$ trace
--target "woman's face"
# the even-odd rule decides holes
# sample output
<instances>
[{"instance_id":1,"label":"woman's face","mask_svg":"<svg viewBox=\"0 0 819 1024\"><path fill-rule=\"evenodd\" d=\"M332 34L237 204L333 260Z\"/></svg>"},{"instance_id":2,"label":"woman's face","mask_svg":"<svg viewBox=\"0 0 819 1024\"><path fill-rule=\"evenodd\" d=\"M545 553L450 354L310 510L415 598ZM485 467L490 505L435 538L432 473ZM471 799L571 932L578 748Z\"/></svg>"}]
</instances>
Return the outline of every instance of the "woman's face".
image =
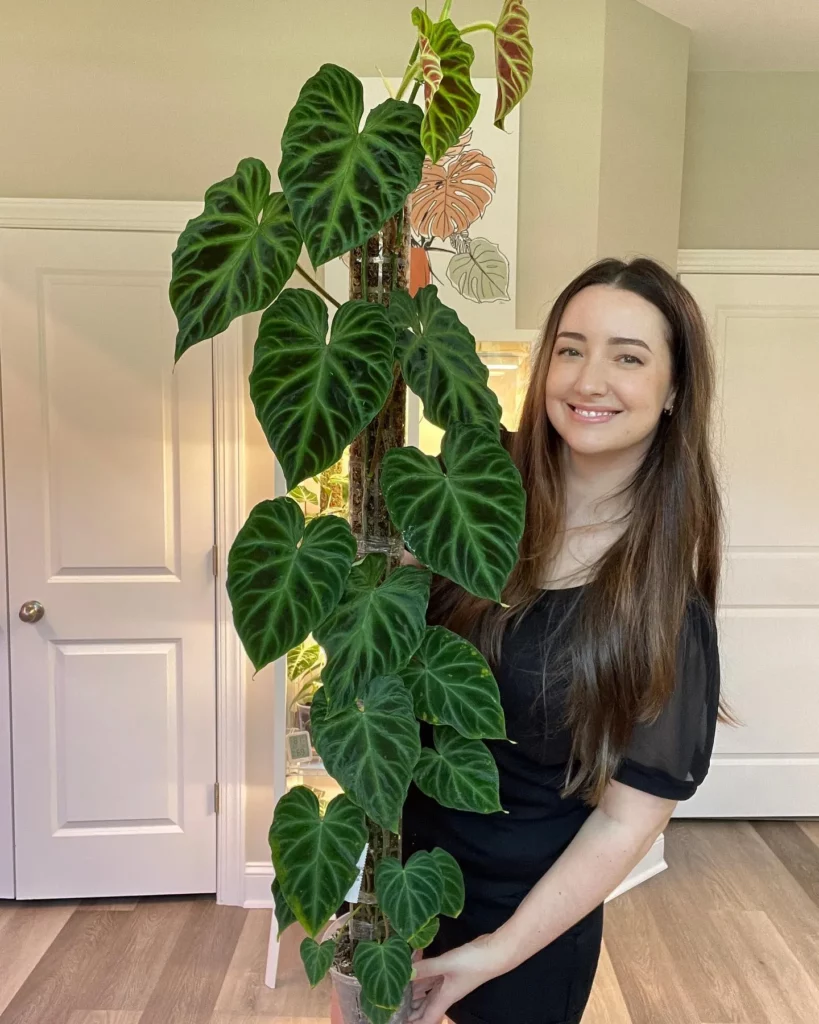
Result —
<instances>
[{"instance_id":1,"label":"woman's face","mask_svg":"<svg viewBox=\"0 0 819 1024\"><path fill-rule=\"evenodd\" d=\"M585 455L609 455L639 447L647 451L665 406L669 407L673 400L671 353L667 339L670 332L666 319L654 305L632 292L606 285L592 285L578 293L569 301L560 322L546 380L546 409L550 421L572 452Z\"/></svg>"}]
</instances>

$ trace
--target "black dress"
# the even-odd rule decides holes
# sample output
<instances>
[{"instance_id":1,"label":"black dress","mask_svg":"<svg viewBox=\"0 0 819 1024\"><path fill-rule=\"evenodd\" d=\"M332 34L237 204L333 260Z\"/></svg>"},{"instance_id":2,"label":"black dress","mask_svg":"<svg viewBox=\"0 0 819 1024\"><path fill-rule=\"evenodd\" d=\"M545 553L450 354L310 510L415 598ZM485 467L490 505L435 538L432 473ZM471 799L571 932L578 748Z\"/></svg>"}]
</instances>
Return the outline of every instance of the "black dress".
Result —
<instances>
[{"instance_id":1,"label":"black dress","mask_svg":"<svg viewBox=\"0 0 819 1024\"><path fill-rule=\"evenodd\" d=\"M549 667L570 624L583 587L545 591L514 630L507 628L497 677L511 742L489 742L499 769L501 803L508 814L483 815L446 809L411 787L403 819L404 855L439 845L453 854L463 869L466 887L465 909L458 919L442 917L440 931L425 955L435 956L498 928L567 847L592 811L579 797L560 798L561 780L569 757L570 735L559 721L567 687L550 676ZM678 649L678 683L671 698L654 724L636 725L629 748L615 778L628 786L675 801L690 798L708 771L715 730L719 695L719 667L715 623L703 601L691 600ZM451 1008L448 1016L457 1024L578 1024L588 1000L598 962L603 930L603 904L517 968L480 987ZM431 744L431 727L422 726L424 744Z\"/></svg>"}]
</instances>

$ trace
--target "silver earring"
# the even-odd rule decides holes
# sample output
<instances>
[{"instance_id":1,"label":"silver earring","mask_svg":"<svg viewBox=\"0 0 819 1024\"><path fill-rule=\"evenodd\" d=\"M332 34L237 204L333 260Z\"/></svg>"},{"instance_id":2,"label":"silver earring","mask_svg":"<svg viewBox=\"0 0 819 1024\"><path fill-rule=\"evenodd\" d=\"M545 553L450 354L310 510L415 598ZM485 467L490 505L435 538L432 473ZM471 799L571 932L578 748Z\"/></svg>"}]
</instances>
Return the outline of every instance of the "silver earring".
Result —
<instances>
[{"instance_id":1,"label":"silver earring","mask_svg":"<svg viewBox=\"0 0 819 1024\"><path fill-rule=\"evenodd\" d=\"M672 406L666 408L665 407L663 411L666 415L670 416L673 412L673 404Z\"/></svg>"}]
</instances>

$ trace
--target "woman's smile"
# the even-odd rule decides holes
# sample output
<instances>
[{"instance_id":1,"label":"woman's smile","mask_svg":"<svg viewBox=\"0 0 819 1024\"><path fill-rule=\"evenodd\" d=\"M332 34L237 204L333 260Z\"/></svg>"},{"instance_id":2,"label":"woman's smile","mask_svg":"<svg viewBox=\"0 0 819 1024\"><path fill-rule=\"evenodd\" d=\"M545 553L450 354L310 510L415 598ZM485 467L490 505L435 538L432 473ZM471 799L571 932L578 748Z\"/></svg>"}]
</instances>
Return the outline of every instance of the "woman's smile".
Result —
<instances>
[{"instance_id":1,"label":"woman's smile","mask_svg":"<svg viewBox=\"0 0 819 1024\"><path fill-rule=\"evenodd\" d=\"M588 424L601 424L611 422L622 410L567 403L566 404L570 412L571 418L576 421Z\"/></svg>"}]
</instances>

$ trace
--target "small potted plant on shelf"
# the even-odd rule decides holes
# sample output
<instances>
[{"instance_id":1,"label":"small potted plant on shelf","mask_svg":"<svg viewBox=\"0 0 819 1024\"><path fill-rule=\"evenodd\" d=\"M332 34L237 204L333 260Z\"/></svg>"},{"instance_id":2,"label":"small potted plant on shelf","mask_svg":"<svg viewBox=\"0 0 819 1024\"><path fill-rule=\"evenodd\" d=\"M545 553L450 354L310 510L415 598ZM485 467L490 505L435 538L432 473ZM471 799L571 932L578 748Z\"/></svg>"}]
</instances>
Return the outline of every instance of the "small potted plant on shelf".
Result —
<instances>
[{"instance_id":1,"label":"small potted plant on shelf","mask_svg":"<svg viewBox=\"0 0 819 1024\"><path fill-rule=\"evenodd\" d=\"M170 299L178 321L176 355L221 332L238 316L263 308L249 387L256 414L286 477L289 494L263 501L253 509L230 550L227 585L237 631L257 671L312 638L327 652L319 689L312 694L311 728L317 752L343 792L322 809L310 788L296 785L278 801L270 831L276 913L281 930L297 920L307 933L300 952L312 985L332 970L349 1020L379 1024L406 1017L413 952L432 942L440 914L458 915L463 904L463 881L455 860L441 848L400 859L400 817L410 781L444 805L486 813L499 810L497 771L484 741L506 736L497 685L483 657L466 639L424 621L433 571L483 598L500 602L524 531L525 497L519 474L500 438L500 409L470 333L432 285L409 295L409 198L421 181L425 162L438 162L469 128L480 102L469 75L475 52L466 37L486 32L495 47L498 91L494 122L499 128L528 88L533 67L523 0L503 0L497 23L455 24L446 0L436 21L418 6L410 13L415 43L398 92L365 115L361 82L349 71L328 62L303 85L284 129L278 173L281 191L270 192L270 172L259 159L242 159L233 175L207 189L203 213L188 223L174 254ZM349 514L305 515L304 494L293 489L334 468L349 445ZM445 431L439 458L404 445L406 387L421 397L425 418ZM340 303L297 263L304 245L314 268L349 252L350 299ZM421 749L418 719L434 725L434 749ZM327 926L345 899L354 904L353 918ZM295 271L307 280L309 288L284 288ZM405 546L421 565L401 564Z\"/></svg>"}]
</instances>

